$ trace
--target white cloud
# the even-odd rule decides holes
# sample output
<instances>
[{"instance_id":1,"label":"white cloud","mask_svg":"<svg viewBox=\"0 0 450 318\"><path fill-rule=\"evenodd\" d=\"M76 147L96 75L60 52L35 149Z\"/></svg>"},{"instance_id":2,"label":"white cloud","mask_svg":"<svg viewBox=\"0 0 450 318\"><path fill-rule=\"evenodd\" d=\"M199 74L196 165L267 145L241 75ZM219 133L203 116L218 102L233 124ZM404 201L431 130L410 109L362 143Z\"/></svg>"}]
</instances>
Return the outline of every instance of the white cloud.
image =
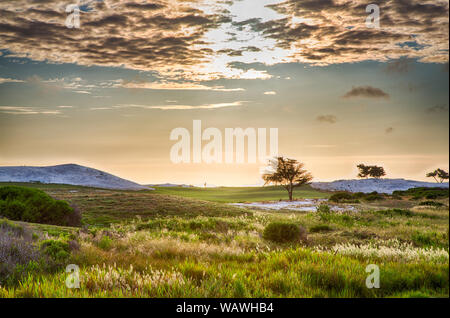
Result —
<instances>
[{"instance_id":1,"label":"white cloud","mask_svg":"<svg viewBox=\"0 0 450 318\"><path fill-rule=\"evenodd\" d=\"M180 105L150 106L149 108L153 109L170 110L183 110L204 109L212 109L228 107L235 107L242 106L243 102L239 101L231 103L226 103L210 104L193 106L189 105Z\"/></svg>"},{"instance_id":2,"label":"white cloud","mask_svg":"<svg viewBox=\"0 0 450 318\"><path fill-rule=\"evenodd\" d=\"M220 91L227 92L242 91L246 90L242 88L226 88L222 86L208 86L196 83L186 82L179 83L171 82L131 82L123 80L120 83L115 85L115 87L133 88L142 89L165 90L203 90Z\"/></svg>"},{"instance_id":3,"label":"white cloud","mask_svg":"<svg viewBox=\"0 0 450 318\"><path fill-rule=\"evenodd\" d=\"M7 83L21 83L25 81L22 80L7 78L0 78L0 84Z\"/></svg>"},{"instance_id":4,"label":"white cloud","mask_svg":"<svg viewBox=\"0 0 450 318\"><path fill-rule=\"evenodd\" d=\"M214 109L230 107L237 107L244 106L242 105L248 101L235 101L237 102L219 103L212 104L192 105L182 105L178 104L166 105L159 105L151 106L147 105L129 104L125 104L108 107L95 107L89 109L91 110L103 110L124 109L128 108L147 109L173 110L184 110L207 109Z\"/></svg>"},{"instance_id":5,"label":"white cloud","mask_svg":"<svg viewBox=\"0 0 450 318\"><path fill-rule=\"evenodd\" d=\"M12 106L0 106L0 113L3 113L17 115L32 115L37 114L52 115L56 115L61 114L61 111L57 110L50 110L42 109L34 107Z\"/></svg>"}]
</instances>

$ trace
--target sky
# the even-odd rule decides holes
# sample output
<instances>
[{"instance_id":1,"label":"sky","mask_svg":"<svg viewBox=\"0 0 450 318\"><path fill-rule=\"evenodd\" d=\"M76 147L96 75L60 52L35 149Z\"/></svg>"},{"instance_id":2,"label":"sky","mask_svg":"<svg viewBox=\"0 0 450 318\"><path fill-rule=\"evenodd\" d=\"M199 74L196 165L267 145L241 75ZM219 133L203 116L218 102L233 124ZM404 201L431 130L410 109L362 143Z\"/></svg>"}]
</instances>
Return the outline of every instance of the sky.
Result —
<instances>
[{"instance_id":1,"label":"sky","mask_svg":"<svg viewBox=\"0 0 450 318\"><path fill-rule=\"evenodd\" d=\"M186 128L192 133L194 120L202 120L202 128L214 127L224 132L226 128L278 128L278 154L304 162L316 181L356 178L358 163L383 165L389 178L427 180L424 174L437 168L449 169L449 70L449 1L397 0L386 1L342 0L164 0L152 1L130 0L102 1L0 0L0 166L30 165L35 166L75 163L103 170L140 183L166 183L209 184L233 186L261 184L260 172L264 164L172 163L169 152L176 142L169 139L172 130L179 127ZM80 28L69 28L64 24L71 13L65 13L67 4L77 4L80 9ZM380 8L379 28L368 26L366 7L374 2Z\"/></svg>"}]
</instances>

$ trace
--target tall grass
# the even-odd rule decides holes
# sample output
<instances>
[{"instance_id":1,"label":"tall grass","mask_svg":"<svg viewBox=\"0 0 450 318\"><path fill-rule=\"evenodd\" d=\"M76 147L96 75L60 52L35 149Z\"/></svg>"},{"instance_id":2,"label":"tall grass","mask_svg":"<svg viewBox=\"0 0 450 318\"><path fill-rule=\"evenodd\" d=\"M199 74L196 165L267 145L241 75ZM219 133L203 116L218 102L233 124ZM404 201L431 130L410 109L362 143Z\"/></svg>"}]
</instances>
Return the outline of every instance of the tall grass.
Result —
<instances>
[{"instance_id":1,"label":"tall grass","mask_svg":"<svg viewBox=\"0 0 450 318\"><path fill-rule=\"evenodd\" d=\"M89 266L81 269L81 289L68 289L65 285L66 274L62 272L52 275L28 275L16 288L0 289L0 297L387 297L407 293L419 292L429 296L440 296L448 294L448 264L431 264L426 262L404 263L389 261L379 261L381 289L368 289L365 284L367 274L364 270L368 264L366 261L348 256L317 252L301 248L256 255L257 261L245 262L234 260L223 260L219 262L199 262L192 257L167 269L155 269L148 267L138 271L132 267L121 267L116 265Z\"/></svg>"}]
</instances>

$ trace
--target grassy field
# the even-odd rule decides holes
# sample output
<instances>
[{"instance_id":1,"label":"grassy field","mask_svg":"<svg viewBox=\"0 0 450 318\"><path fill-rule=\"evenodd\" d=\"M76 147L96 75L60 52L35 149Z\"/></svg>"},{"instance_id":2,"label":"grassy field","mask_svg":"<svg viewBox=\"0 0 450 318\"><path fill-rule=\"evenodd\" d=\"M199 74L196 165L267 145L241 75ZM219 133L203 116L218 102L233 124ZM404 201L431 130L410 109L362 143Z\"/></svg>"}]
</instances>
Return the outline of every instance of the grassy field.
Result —
<instances>
[{"instance_id":1,"label":"grassy field","mask_svg":"<svg viewBox=\"0 0 450 318\"><path fill-rule=\"evenodd\" d=\"M76 228L15 222L20 227L33 234L29 245L42 250L42 243L49 240L58 242L43 263L37 259L29 264L19 266L2 279L0 270L0 297L449 297L449 219L448 198L436 200L441 206L421 206L422 200L413 200L408 197L355 204L353 209L330 212L323 208L318 212L277 211L237 208L220 202L236 202L279 199L276 188L255 189L246 195L245 189L221 188L209 189L161 188L156 191L116 191L67 186L31 184L56 198L65 200L81 209L84 227ZM307 232L307 239L286 243L278 243L264 238L265 229L271 222L283 222L300 226ZM68 263L80 266L80 289L68 289L65 284L67 276L64 269ZM380 289L366 288L366 267L370 263L380 267ZM296 197L323 198L330 194L303 187ZM8 233L15 232L11 225L5 225Z\"/></svg>"},{"instance_id":2,"label":"grassy field","mask_svg":"<svg viewBox=\"0 0 450 318\"><path fill-rule=\"evenodd\" d=\"M269 186L267 187L229 187L207 188L194 188L172 187L157 187L155 192L161 194L174 195L216 202L226 203L237 202L237 203L246 202L265 201L286 200L288 197L287 191L280 187ZM309 186L302 186L294 190L294 199L302 199L306 198L310 199L315 198L327 198L330 194L327 192L316 190Z\"/></svg>"}]
</instances>

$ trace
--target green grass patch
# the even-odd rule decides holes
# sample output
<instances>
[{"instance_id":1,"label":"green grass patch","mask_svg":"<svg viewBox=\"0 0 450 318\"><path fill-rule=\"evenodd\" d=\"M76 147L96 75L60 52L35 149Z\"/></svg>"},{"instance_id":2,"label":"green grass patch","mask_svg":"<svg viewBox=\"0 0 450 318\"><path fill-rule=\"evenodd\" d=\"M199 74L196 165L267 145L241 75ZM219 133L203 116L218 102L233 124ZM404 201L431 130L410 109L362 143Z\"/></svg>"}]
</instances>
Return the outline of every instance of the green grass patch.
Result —
<instances>
[{"instance_id":1,"label":"green grass patch","mask_svg":"<svg viewBox=\"0 0 450 318\"><path fill-rule=\"evenodd\" d=\"M270 187L229 187L207 188L194 188L172 187L156 187L156 193L174 195L202 200L225 203L235 203L263 201L286 200L288 199L287 191L280 187L268 186ZM309 198L307 199L320 198L327 198L331 195L327 192L319 191L307 185L294 189L294 199Z\"/></svg>"}]
</instances>

